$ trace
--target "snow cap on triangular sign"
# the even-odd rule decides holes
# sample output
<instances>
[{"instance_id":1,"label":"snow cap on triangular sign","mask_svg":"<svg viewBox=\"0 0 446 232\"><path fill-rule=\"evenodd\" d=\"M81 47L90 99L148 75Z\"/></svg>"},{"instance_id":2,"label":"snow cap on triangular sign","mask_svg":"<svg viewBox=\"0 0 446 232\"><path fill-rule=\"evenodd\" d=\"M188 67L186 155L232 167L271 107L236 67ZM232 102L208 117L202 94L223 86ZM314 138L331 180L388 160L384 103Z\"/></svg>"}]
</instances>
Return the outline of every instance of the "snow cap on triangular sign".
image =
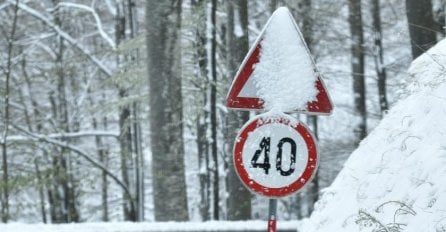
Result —
<instances>
[{"instance_id":1,"label":"snow cap on triangular sign","mask_svg":"<svg viewBox=\"0 0 446 232\"><path fill-rule=\"evenodd\" d=\"M313 114L330 114L333 108L332 104L319 73L312 58L296 23L287 8L281 7L275 11L268 21L248 53L239 69L229 90L226 102L227 107L236 109L267 110L275 109L284 112L299 112Z\"/></svg>"}]
</instances>

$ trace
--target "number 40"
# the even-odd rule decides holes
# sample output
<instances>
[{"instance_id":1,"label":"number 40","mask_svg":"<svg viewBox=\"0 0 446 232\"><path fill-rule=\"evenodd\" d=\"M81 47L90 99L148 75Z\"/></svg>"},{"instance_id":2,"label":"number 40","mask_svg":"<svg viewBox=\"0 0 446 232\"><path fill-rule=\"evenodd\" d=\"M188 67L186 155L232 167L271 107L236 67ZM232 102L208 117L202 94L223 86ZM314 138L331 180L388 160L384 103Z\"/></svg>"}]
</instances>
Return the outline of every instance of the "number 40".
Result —
<instances>
[{"instance_id":1,"label":"number 40","mask_svg":"<svg viewBox=\"0 0 446 232\"><path fill-rule=\"evenodd\" d=\"M276 170L279 171L280 175L284 176L288 176L292 174L295 170L296 148L296 144L294 140L288 137L284 137L279 141L278 146L277 144L278 149L276 157ZM253 159L252 157L251 163L254 168L260 168L264 169L266 175L271 167L269 161L270 145L271 137L263 137L259 145L260 147L254 154ZM282 152L284 143L289 143L291 147L290 167L286 172L282 168ZM264 158L263 163L259 163L258 160L262 152L264 152Z\"/></svg>"}]
</instances>

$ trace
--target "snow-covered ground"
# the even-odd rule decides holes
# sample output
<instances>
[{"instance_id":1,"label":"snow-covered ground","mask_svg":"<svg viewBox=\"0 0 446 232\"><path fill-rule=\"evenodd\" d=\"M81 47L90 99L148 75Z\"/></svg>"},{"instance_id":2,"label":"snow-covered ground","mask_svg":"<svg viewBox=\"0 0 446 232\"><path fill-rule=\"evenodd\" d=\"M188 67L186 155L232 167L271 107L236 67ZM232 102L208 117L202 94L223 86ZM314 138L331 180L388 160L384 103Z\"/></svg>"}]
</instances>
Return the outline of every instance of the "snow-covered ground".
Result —
<instances>
[{"instance_id":1,"label":"snow-covered ground","mask_svg":"<svg viewBox=\"0 0 446 232\"><path fill-rule=\"evenodd\" d=\"M266 231L267 221L210 221L208 222L170 222L148 223L113 222L109 223L89 223L67 224L62 224L58 225L54 224L24 224L18 223L0 224L0 231L3 232L172 232L177 231L192 232L221 231L219 232L256 231ZM297 225L297 221L287 221L285 222L279 222L278 227L279 231L294 231Z\"/></svg>"},{"instance_id":2,"label":"snow-covered ground","mask_svg":"<svg viewBox=\"0 0 446 232\"><path fill-rule=\"evenodd\" d=\"M446 70L446 40L444 40L414 61L409 69L408 86L406 90L407 96L396 104L379 124L353 153L332 185L323 191L323 196L316 205L316 209L309 219L304 220L299 227L299 231L307 232L362 231L408 231L412 232L433 231L446 231Z\"/></svg>"}]
</instances>

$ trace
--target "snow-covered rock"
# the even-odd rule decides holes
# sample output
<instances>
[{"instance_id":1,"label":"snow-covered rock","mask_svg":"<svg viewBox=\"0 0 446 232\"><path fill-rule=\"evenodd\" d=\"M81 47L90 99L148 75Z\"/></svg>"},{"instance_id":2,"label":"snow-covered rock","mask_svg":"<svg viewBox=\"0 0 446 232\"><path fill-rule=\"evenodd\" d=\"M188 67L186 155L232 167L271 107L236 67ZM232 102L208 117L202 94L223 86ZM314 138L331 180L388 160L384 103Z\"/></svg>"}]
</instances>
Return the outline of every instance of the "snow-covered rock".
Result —
<instances>
[{"instance_id":1,"label":"snow-covered rock","mask_svg":"<svg viewBox=\"0 0 446 232\"><path fill-rule=\"evenodd\" d=\"M397 103L350 157L332 185L323 191L323 194L310 218L303 221L299 227L299 231L309 232L374 231L408 231L412 232L435 231L446 231L446 40L444 40L414 61L409 70L410 85L407 89L408 96Z\"/></svg>"}]
</instances>

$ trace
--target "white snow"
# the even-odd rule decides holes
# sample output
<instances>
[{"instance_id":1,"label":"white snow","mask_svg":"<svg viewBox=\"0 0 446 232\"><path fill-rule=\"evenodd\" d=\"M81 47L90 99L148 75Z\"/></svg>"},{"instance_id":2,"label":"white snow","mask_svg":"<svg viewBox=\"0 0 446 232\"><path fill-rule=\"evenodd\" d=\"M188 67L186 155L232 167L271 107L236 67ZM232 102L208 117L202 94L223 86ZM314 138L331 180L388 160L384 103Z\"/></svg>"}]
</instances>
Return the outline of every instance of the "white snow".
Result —
<instances>
[{"instance_id":1,"label":"white snow","mask_svg":"<svg viewBox=\"0 0 446 232\"><path fill-rule=\"evenodd\" d=\"M317 94L317 90L315 84L316 76L312 59L310 56L301 34L295 22L287 8L281 7L275 11L266 25L260 38L261 48L259 62L255 66L252 76L257 89L257 93L265 102L265 109L279 108L283 112L306 108L306 103L315 100Z\"/></svg>"},{"instance_id":2,"label":"white snow","mask_svg":"<svg viewBox=\"0 0 446 232\"><path fill-rule=\"evenodd\" d=\"M446 40L443 40L412 63L409 73L412 82L408 89L408 96L395 105L376 128L361 144L348 160L333 184L325 190L314 211L310 218L303 221L299 227L299 231L311 232L356 231L405 231L409 232L432 231L446 231L446 119L446 49Z\"/></svg>"},{"instance_id":3,"label":"white snow","mask_svg":"<svg viewBox=\"0 0 446 232\"><path fill-rule=\"evenodd\" d=\"M146 222L142 223L120 222L96 223L58 224L24 224L20 223L0 224L0 231L3 232L83 232L169 232L181 231L188 232L225 231L229 232L244 231L265 231L267 226L267 221L209 221L207 222ZM295 221L279 221L277 224L278 229L283 230L291 231L296 228L297 222Z\"/></svg>"}]
</instances>

